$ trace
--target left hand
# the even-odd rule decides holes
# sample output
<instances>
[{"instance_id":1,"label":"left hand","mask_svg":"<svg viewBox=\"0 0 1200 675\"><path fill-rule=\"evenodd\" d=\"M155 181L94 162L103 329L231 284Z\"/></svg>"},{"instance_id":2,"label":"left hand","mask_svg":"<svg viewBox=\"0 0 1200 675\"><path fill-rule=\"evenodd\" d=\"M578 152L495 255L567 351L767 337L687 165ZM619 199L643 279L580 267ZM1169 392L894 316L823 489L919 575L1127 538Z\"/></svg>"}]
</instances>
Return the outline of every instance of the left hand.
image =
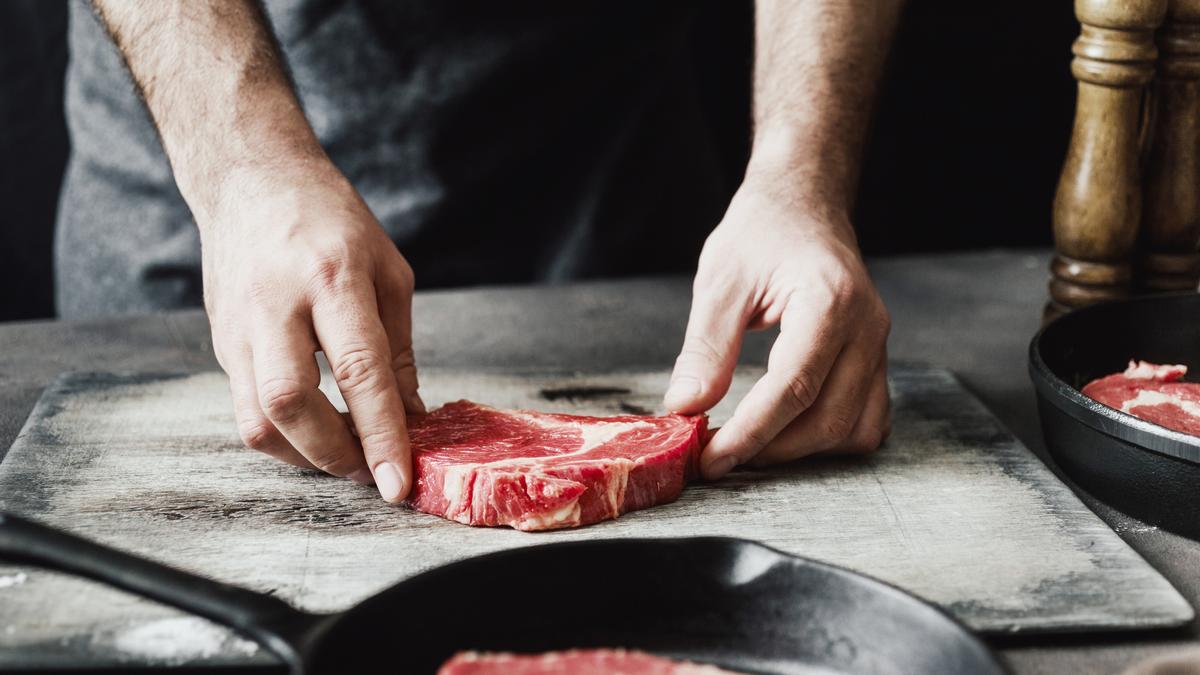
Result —
<instances>
[{"instance_id":1,"label":"left hand","mask_svg":"<svg viewBox=\"0 0 1200 675\"><path fill-rule=\"evenodd\" d=\"M703 413L721 400L730 386L744 331L780 325L780 333L770 352L767 371L740 403L730 420L714 435L700 457L701 469L706 478L717 479L741 463L758 465L783 462L822 452L868 452L877 448L890 431L890 406L886 377L886 342L890 325L889 315L866 270L847 213L818 199L804 200L790 179L751 173L735 195L726 214L705 242L693 287L693 302L683 346L664 402L669 410L686 414Z\"/></svg>"}]
</instances>

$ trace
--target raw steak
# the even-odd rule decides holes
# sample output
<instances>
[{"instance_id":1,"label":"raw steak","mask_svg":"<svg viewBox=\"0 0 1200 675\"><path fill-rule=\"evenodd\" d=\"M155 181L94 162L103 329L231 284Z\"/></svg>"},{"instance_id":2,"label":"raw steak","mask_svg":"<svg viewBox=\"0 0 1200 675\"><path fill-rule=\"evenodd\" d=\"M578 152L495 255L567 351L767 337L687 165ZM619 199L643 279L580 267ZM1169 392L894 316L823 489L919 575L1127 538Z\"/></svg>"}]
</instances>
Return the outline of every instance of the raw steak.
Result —
<instances>
[{"instance_id":1,"label":"raw steak","mask_svg":"<svg viewBox=\"0 0 1200 675\"><path fill-rule=\"evenodd\" d=\"M554 652L538 655L459 653L442 666L437 675L721 675L733 672L708 665L676 661L642 652L617 649L591 649Z\"/></svg>"},{"instance_id":2,"label":"raw steak","mask_svg":"<svg viewBox=\"0 0 1200 675\"><path fill-rule=\"evenodd\" d=\"M697 469L697 458L706 426L705 416L685 417L680 415L595 417L499 410L467 401L458 401L409 420L409 432L414 454L416 480L409 504L419 510L474 526L507 526L527 531L572 527L615 518L627 512L675 500Z\"/></svg>"},{"instance_id":3,"label":"raw steak","mask_svg":"<svg viewBox=\"0 0 1200 675\"><path fill-rule=\"evenodd\" d=\"M1200 384L1179 381L1187 372L1187 367L1182 365L1159 365L1141 361L1130 361L1129 366L1123 373L1112 374L1092 381L1083 387L1082 393L1106 405L1167 428L1195 435L1200 435Z\"/></svg>"}]
</instances>

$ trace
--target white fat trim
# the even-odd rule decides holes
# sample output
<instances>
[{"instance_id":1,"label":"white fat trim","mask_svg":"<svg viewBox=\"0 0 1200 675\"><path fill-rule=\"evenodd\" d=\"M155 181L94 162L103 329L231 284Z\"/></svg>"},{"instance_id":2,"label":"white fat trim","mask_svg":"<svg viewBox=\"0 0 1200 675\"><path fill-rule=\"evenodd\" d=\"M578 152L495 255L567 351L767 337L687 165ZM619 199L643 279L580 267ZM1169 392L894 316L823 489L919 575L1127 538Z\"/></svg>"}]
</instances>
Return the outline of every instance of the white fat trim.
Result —
<instances>
[{"instance_id":1,"label":"white fat trim","mask_svg":"<svg viewBox=\"0 0 1200 675\"><path fill-rule=\"evenodd\" d=\"M559 429L565 427L575 428L580 432L582 443L580 449L571 454L586 452L610 441L620 434L633 429L652 425L644 421L624 422L582 423L572 423L552 422L545 420L540 417L521 412L512 412L512 416L539 427L547 429Z\"/></svg>"},{"instance_id":2,"label":"white fat trim","mask_svg":"<svg viewBox=\"0 0 1200 675\"><path fill-rule=\"evenodd\" d=\"M528 514L517 523L518 529L544 529L566 523L578 522L581 515L581 508L577 499L569 504L549 514Z\"/></svg>"},{"instance_id":3,"label":"white fat trim","mask_svg":"<svg viewBox=\"0 0 1200 675\"><path fill-rule=\"evenodd\" d=\"M1186 365L1176 364L1155 364L1143 361L1130 360L1127 368L1123 373L1125 377L1132 379L1141 379L1159 381L1172 381L1176 378L1170 377L1178 373L1180 377L1187 375L1188 369Z\"/></svg>"},{"instance_id":4,"label":"white fat trim","mask_svg":"<svg viewBox=\"0 0 1200 675\"><path fill-rule=\"evenodd\" d=\"M443 479L443 496L448 501L447 513L454 513L462 507L462 500L464 493L464 482L470 474L470 466L451 466L446 469Z\"/></svg>"},{"instance_id":5,"label":"white fat trim","mask_svg":"<svg viewBox=\"0 0 1200 675\"><path fill-rule=\"evenodd\" d=\"M624 432L646 426L653 426L646 422L620 422L580 425L550 424L534 416L521 413L511 413L516 417L543 428L559 429L565 426L577 429L582 436L582 446L577 450L567 453L534 457L519 457L503 458L485 462L457 465L463 471L470 469L480 470L492 467L511 467L536 466L549 461L559 463L566 459L582 455L612 440ZM444 482L442 486L444 490L451 486ZM449 493L445 493L448 500L453 501ZM612 458L602 458L610 462Z\"/></svg>"},{"instance_id":6,"label":"white fat trim","mask_svg":"<svg viewBox=\"0 0 1200 675\"><path fill-rule=\"evenodd\" d=\"M579 428L582 439L581 448L576 452L586 452L607 443L626 431L649 425L644 422L635 422L631 423L614 423L581 425Z\"/></svg>"},{"instance_id":7,"label":"white fat trim","mask_svg":"<svg viewBox=\"0 0 1200 675\"><path fill-rule=\"evenodd\" d=\"M1176 405L1190 415L1200 417L1200 404L1158 391L1148 390L1140 390L1135 398L1125 401L1121 407L1122 412L1130 413L1134 407L1159 405L1164 403Z\"/></svg>"},{"instance_id":8,"label":"white fat trim","mask_svg":"<svg viewBox=\"0 0 1200 675\"><path fill-rule=\"evenodd\" d=\"M609 476L607 496L611 512L615 516L620 514L621 507L624 502L628 479L633 463L627 460L614 462Z\"/></svg>"}]
</instances>

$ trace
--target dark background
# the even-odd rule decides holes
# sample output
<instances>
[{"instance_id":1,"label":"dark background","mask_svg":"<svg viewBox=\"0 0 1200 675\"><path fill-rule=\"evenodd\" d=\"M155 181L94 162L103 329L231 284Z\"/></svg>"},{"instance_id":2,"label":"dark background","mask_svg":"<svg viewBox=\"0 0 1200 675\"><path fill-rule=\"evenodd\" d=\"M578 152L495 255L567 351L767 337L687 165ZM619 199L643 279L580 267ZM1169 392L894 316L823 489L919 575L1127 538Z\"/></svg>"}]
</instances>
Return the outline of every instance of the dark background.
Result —
<instances>
[{"instance_id":1,"label":"dark background","mask_svg":"<svg viewBox=\"0 0 1200 675\"><path fill-rule=\"evenodd\" d=\"M1070 2L964 3L957 0L910 0L882 90L866 159L856 221L862 246L867 255L1050 244L1050 202L1070 131L1075 87L1069 72L1070 44L1077 31ZM61 109L62 81L67 56L65 0L0 0L0 321L53 316L51 248L57 193L68 146ZM752 27L750 3L744 0L708 3L694 33L693 51L708 110L724 141L725 159L735 170L746 162L749 78Z\"/></svg>"}]
</instances>

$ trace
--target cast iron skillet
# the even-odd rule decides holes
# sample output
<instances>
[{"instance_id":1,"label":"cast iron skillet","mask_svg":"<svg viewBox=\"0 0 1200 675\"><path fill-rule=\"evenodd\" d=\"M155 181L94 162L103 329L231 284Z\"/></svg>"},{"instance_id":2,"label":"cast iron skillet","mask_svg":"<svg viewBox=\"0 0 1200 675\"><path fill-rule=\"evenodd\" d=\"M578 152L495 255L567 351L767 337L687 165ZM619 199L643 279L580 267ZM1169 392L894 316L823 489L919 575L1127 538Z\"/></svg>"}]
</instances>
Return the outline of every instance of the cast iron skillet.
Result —
<instances>
[{"instance_id":1,"label":"cast iron skillet","mask_svg":"<svg viewBox=\"0 0 1200 675\"><path fill-rule=\"evenodd\" d=\"M756 673L922 673L986 675L1005 672L982 642L944 613L891 586L842 569L790 556L755 543L727 538L583 541L543 545L490 554L440 567L398 584L339 614L317 615L296 610L279 599L185 573L19 518L0 514L0 558L78 574L154 599L232 627L276 653L296 673L433 673L451 654L464 649L529 652L600 646L635 648Z\"/></svg>"},{"instance_id":2,"label":"cast iron skillet","mask_svg":"<svg viewBox=\"0 0 1200 675\"><path fill-rule=\"evenodd\" d=\"M1188 293L1153 296L1103 304L1071 312L1051 323L1034 338L1030 347L1030 374L1035 386L1043 431L1049 451L1063 471L1088 493L1145 522L1200 540L1200 437L1173 431L1096 402L1078 390L1093 378L1124 370L1131 357L1166 364L1186 364L1189 368L1189 380L1200 374L1200 295Z\"/></svg>"}]
</instances>

